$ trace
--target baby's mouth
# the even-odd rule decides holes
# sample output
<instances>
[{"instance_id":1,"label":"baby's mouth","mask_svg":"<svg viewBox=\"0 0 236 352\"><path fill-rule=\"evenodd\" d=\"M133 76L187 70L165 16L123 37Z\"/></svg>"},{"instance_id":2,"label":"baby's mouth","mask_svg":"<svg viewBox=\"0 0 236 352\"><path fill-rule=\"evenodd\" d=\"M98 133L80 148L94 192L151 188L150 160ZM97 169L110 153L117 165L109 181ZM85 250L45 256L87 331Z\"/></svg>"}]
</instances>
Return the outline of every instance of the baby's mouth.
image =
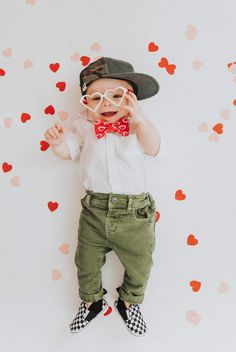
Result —
<instances>
[{"instance_id":1,"label":"baby's mouth","mask_svg":"<svg viewBox=\"0 0 236 352\"><path fill-rule=\"evenodd\" d=\"M106 116L113 116L118 112L116 111L109 111L111 112L107 112L101 113L101 115Z\"/></svg>"}]
</instances>

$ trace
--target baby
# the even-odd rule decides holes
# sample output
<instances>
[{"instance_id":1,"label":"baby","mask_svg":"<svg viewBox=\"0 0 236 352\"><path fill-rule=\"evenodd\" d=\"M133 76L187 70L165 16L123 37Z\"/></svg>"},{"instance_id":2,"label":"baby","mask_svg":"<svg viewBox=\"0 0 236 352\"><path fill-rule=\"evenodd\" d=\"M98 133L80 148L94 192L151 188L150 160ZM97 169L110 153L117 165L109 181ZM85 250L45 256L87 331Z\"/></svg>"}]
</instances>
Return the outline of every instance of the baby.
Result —
<instances>
[{"instance_id":1,"label":"baby","mask_svg":"<svg viewBox=\"0 0 236 352\"><path fill-rule=\"evenodd\" d=\"M119 295L118 300L114 301L114 306L131 334L135 336L143 336L147 331L147 327L140 310L139 304L143 302L146 287L153 262L152 255L155 245L156 207L154 199L148 191L147 160L155 158L160 150L160 136L154 125L146 118L144 113L138 104L138 100L146 99L156 94L159 89L159 84L152 76L141 73L136 73L130 63L120 60L107 57L102 57L87 66L80 74L80 84L82 95L80 101L84 108L84 114L73 121L73 128L68 131L58 123L45 132L45 137L49 143L53 152L59 157L65 159L79 160L81 181L86 191L86 195L81 200L82 209L79 220L78 243L74 258L77 269L79 288L79 295L82 300L77 313L70 325L70 332L80 332L99 316L108 308L108 304L102 296L108 292L102 287L101 270L106 260L106 254L114 250L125 269L122 285L116 289Z\"/></svg>"}]
</instances>

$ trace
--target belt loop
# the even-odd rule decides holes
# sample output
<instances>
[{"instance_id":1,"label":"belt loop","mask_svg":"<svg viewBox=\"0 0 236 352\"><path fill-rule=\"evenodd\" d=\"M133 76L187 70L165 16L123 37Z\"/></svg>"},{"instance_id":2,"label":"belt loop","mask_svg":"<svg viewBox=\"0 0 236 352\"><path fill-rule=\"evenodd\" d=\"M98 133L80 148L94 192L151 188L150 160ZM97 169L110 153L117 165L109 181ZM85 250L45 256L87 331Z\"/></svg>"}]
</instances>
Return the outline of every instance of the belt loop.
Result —
<instances>
[{"instance_id":1,"label":"belt loop","mask_svg":"<svg viewBox=\"0 0 236 352\"><path fill-rule=\"evenodd\" d=\"M133 204L133 199L129 197L128 199L127 212L130 212L128 213L132 212Z\"/></svg>"},{"instance_id":2,"label":"belt loop","mask_svg":"<svg viewBox=\"0 0 236 352\"><path fill-rule=\"evenodd\" d=\"M86 199L87 204L90 208L91 204L90 206L91 193L88 193Z\"/></svg>"},{"instance_id":3,"label":"belt loop","mask_svg":"<svg viewBox=\"0 0 236 352\"><path fill-rule=\"evenodd\" d=\"M155 201L154 200L152 196L148 191L147 193L151 202Z\"/></svg>"},{"instance_id":4,"label":"belt loop","mask_svg":"<svg viewBox=\"0 0 236 352\"><path fill-rule=\"evenodd\" d=\"M90 200L92 193L92 191L87 189L86 190L86 196L85 201L86 203L90 208L91 204L90 206Z\"/></svg>"}]
</instances>

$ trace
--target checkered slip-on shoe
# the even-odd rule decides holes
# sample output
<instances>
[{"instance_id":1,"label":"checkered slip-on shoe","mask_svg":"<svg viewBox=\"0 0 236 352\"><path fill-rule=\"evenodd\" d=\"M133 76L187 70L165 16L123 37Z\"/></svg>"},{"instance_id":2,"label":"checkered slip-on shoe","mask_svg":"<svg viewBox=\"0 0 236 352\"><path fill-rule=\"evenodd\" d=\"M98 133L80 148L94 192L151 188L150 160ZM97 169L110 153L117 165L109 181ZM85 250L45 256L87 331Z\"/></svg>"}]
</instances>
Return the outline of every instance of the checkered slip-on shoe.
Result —
<instances>
[{"instance_id":1,"label":"checkered slip-on shoe","mask_svg":"<svg viewBox=\"0 0 236 352\"><path fill-rule=\"evenodd\" d=\"M117 301L114 302L114 306L118 312L129 331L132 334L136 336L141 336L145 335L147 331L147 327L145 322L143 318L138 304L131 304L127 309L123 300L120 299L120 296Z\"/></svg>"},{"instance_id":2,"label":"checkered slip-on shoe","mask_svg":"<svg viewBox=\"0 0 236 352\"><path fill-rule=\"evenodd\" d=\"M81 332L83 330L105 312L108 307L108 304L105 299L100 299L99 301L95 302L94 302L87 308L85 301L82 301L79 307L78 313L76 315L69 327L70 332L75 333Z\"/></svg>"}]
</instances>

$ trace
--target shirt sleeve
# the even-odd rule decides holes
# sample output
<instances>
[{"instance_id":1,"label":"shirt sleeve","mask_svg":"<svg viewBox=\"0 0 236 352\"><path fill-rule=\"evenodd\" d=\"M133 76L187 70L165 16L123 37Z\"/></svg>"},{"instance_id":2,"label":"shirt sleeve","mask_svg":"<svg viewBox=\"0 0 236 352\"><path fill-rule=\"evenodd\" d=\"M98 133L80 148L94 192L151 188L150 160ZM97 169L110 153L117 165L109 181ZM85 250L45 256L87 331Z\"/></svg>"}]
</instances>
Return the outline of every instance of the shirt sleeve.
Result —
<instances>
[{"instance_id":1,"label":"shirt sleeve","mask_svg":"<svg viewBox=\"0 0 236 352\"><path fill-rule=\"evenodd\" d=\"M139 147L142 152L145 159L153 162L156 161L158 156L159 156L160 148L159 146L158 154L157 152L155 155L148 154L144 152L146 151L144 151L142 146L137 136L137 140Z\"/></svg>"},{"instance_id":2,"label":"shirt sleeve","mask_svg":"<svg viewBox=\"0 0 236 352\"><path fill-rule=\"evenodd\" d=\"M68 146L71 158L73 160L79 159L79 157L83 147L85 141L86 131L87 126L85 121L81 118L78 118L73 120L72 124L71 129L66 132L65 136L65 140Z\"/></svg>"}]
</instances>

